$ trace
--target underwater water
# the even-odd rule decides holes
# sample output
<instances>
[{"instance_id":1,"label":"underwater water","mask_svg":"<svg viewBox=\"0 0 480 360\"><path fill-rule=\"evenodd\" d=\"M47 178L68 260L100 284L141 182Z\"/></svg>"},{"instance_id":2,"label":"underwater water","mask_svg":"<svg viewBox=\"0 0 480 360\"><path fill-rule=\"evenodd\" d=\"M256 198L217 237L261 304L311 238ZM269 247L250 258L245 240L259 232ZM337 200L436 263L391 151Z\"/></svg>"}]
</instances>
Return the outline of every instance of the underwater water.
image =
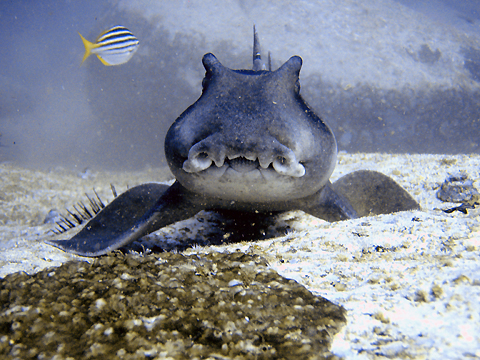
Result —
<instances>
[{"instance_id":1,"label":"underwater water","mask_svg":"<svg viewBox=\"0 0 480 360\"><path fill-rule=\"evenodd\" d=\"M149 1L63 2L46 1L38 4L25 1L2 2L0 11L2 36L0 79L0 161L10 161L27 166L41 168L59 165L73 169L139 169L164 163L163 144L166 131L177 116L199 97L204 70L200 60L204 53L213 52L226 67L251 69L252 25L256 24L264 54L271 52L273 69L277 68L292 55L301 55L304 61L300 79L302 96L335 133L339 149L350 152L425 153L476 153L480 152L478 123L479 105L477 99L480 81L480 59L478 2L470 1L381 1L361 2L344 0L340 3L329 1L318 3L313 1L264 3L251 1L209 2L208 6L193 2L153 2ZM93 55L80 67L84 49L78 31L91 42L102 32L117 24L128 27L140 41L140 47L130 61L118 66L105 66Z\"/></svg>"}]
</instances>

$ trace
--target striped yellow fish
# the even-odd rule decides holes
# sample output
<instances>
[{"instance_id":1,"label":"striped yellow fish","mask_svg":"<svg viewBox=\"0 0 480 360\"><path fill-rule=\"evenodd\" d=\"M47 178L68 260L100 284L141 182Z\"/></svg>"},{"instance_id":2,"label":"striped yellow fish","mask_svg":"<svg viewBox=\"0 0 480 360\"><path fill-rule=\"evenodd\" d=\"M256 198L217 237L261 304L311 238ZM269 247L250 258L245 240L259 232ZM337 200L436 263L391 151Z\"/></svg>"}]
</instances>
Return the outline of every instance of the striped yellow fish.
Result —
<instances>
[{"instance_id":1,"label":"striped yellow fish","mask_svg":"<svg viewBox=\"0 0 480 360\"><path fill-rule=\"evenodd\" d=\"M83 57L82 64L91 54L95 54L104 65L109 66L124 64L130 60L138 48L139 46L139 41L128 29L122 26L115 26L103 32L102 32L94 43L88 41L79 33L85 47L85 53Z\"/></svg>"}]
</instances>

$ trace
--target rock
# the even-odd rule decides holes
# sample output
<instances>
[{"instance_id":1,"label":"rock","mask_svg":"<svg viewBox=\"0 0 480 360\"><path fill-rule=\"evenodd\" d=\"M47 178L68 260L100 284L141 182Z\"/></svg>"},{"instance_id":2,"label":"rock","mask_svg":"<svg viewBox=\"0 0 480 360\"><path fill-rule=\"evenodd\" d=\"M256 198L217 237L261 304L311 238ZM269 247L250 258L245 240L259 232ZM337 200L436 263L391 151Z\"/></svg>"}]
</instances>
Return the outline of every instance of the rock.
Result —
<instances>
[{"instance_id":1,"label":"rock","mask_svg":"<svg viewBox=\"0 0 480 360\"><path fill-rule=\"evenodd\" d=\"M446 202L454 202L459 203L473 201L477 201L480 195L478 188L480 184L478 180L473 181L469 179L466 174L460 174L449 176L445 181L437 192L436 195L439 200Z\"/></svg>"},{"instance_id":2,"label":"rock","mask_svg":"<svg viewBox=\"0 0 480 360\"><path fill-rule=\"evenodd\" d=\"M333 357L329 350L332 338L345 323L345 310L325 299L314 295L295 281L284 278L267 267L266 259L238 252L227 254L217 253L187 256L171 253L144 256L115 254L97 259L91 264L74 260L56 268L47 269L31 276L24 273L13 273L0 281L0 354L14 358L50 358L55 355L65 358L104 358L141 359L158 356L180 359L205 358L209 356L224 359L232 358L253 359L285 358L320 359Z\"/></svg>"}]
</instances>

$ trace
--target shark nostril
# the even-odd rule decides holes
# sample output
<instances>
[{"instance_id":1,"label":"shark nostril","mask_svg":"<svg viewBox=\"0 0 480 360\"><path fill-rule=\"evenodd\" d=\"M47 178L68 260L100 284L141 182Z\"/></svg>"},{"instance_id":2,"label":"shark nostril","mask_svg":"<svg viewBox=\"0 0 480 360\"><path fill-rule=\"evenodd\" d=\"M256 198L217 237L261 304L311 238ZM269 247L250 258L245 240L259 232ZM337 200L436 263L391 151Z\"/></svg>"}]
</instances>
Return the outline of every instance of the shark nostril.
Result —
<instances>
[{"instance_id":1,"label":"shark nostril","mask_svg":"<svg viewBox=\"0 0 480 360\"><path fill-rule=\"evenodd\" d=\"M217 168L219 168L223 166L225 159L225 146L219 141L220 133L210 136L198 142L189 149L187 160L184 161L182 168L185 172L192 173L199 172L208 169L214 162Z\"/></svg>"},{"instance_id":2,"label":"shark nostril","mask_svg":"<svg viewBox=\"0 0 480 360\"><path fill-rule=\"evenodd\" d=\"M196 155L196 159L200 161L203 161L209 158L208 153L204 152L202 152Z\"/></svg>"},{"instance_id":3,"label":"shark nostril","mask_svg":"<svg viewBox=\"0 0 480 360\"><path fill-rule=\"evenodd\" d=\"M191 156L190 155L189 153L189 157L183 164L183 170L190 173L202 171L210 167L212 161L209 157L208 153L204 152L200 152L196 154Z\"/></svg>"},{"instance_id":4,"label":"shark nostril","mask_svg":"<svg viewBox=\"0 0 480 360\"><path fill-rule=\"evenodd\" d=\"M282 175L286 175L296 177L302 177L305 173L305 168L301 163L297 162L295 158L290 158L282 156L277 156L272 163L273 167L278 173Z\"/></svg>"},{"instance_id":5,"label":"shark nostril","mask_svg":"<svg viewBox=\"0 0 480 360\"><path fill-rule=\"evenodd\" d=\"M279 173L281 174L285 174L288 172L288 168L287 163L285 158L279 156L274 159L272 163L273 168Z\"/></svg>"},{"instance_id":6,"label":"shark nostril","mask_svg":"<svg viewBox=\"0 0 480 360\"><path fill-rule=\"evenodd\" d=\"M279 164L283 165L287 165L288 162L286 158L281 156L280 156L276 158L278 159L277 160Z\"/></svg>"}]
</instances>

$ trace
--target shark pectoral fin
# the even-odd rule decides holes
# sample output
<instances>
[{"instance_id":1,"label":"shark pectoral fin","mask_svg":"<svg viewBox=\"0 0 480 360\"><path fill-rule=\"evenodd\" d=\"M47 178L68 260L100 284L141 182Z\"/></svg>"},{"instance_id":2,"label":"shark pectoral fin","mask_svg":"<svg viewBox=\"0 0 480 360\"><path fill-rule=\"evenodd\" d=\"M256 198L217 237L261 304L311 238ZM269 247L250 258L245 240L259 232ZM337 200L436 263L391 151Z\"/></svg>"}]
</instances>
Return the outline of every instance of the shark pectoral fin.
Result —
<instances>
[{"instance_id":1,"label":"shark pectoral fin","mask_svg":"<svg viewBox=\"0 0 480 360\"><path fill-rule=\"evenodd\" d=\"M69 240L50 240L45 242L66 251L85 256L97 256L118 248L134 240L130 231L149 209L153 207L161 196L168 190L169 186L153 183L147 183L130 189L118 196L86 224L81 231Z\"/></svg>"},{"instance_id":2,"label":"shark pectoral fin","mask_svg":"<svg viewBox=\"0 0 480 360\"><path fill-rule=\"evenodd\" d=\"M85 225L81 231L69 240L50 240L45 242L49 244L68 252L83 256L99 256L126 245L135 240L164 226L190 217L199 211L182 195L183 188L176 183L170 187L154 183L150 183L134 187L117 197Z\"/></svg>"},{"instance_id":3,"label":"shark pectoral fin","mask_svg":"<svg viewBox=\"0 0 480 360\"><path fill-rule=\"evenodd\" d=\"M392 179L381 173L374 171L363 170L353 172L342 177L333 184L333 188L336 193L344 197L350 203L357 213L359 217L371 215L386 214L400 211L415 210L420 208L419 204L414 200L410 194Z\"/></svg>"},{"instance_id":4,"label":"shark pectoral fin","mask_svg":"<svg viewBox=\"0 0 480 360\"><path fill-rule=\"evenodd\" d=\"M357 214L355 210L344 197L336 193L333 189L332 185L329 181L322 189L312 196L305 199L300 207L300 209L309 214L314 216L331 222L357 218Z\"/></svg>"}]
</instances>

